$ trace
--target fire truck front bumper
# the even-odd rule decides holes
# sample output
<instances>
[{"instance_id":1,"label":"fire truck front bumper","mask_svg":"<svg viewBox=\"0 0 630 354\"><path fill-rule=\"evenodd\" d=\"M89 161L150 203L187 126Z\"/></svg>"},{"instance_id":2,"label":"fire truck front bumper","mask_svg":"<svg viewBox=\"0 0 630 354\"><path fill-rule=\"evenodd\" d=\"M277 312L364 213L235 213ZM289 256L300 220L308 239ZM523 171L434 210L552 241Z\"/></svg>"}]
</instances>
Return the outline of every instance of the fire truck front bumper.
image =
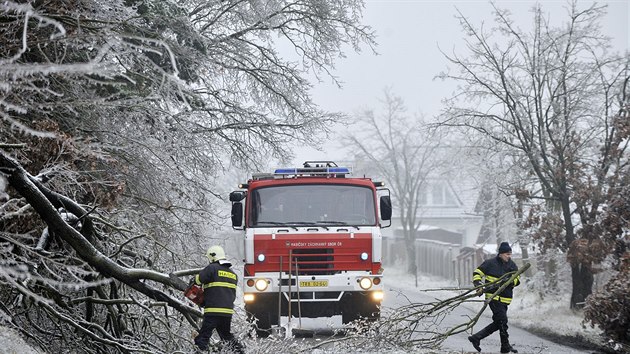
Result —
<instances>
[{"instance_id":1,"label":"fire truck front bumper","mask_svg":"<svg viewBox=\"0 0 630 354\"><path fill-rule=\"evenodd\" d=\"M273 294L277 297L280 292L286 301L297 302L339 302L349 294L362 293L369 297L372 302L380 303L383 298L383 291L382 276L363 273L359 272L353 273L348 272L343 274L327 275L319 275L289 276L285 273L280 280L277 273L259 273L252 277L243 278L244 286L244 300L246 304L255 302L260 298L267 298Z\"/></svg>"}]
</instances>

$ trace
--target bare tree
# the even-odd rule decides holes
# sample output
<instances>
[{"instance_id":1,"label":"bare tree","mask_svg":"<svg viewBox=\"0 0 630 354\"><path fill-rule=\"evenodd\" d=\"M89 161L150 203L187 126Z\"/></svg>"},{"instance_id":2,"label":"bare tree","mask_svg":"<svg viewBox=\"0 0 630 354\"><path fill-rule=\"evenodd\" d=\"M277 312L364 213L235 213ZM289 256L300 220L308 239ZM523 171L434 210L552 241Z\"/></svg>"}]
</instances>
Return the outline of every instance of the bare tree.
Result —
<instances>
[{"instance_id":1,"label":"bare tree","mask_svg":"<svg viewBox=\"0 0 630 354\"><path fill-rule=\"evenodd\" d=\"M546 201L537 217L541 222L536 236L545 249L567 251L572 270L573 288L570 307L581 306L592 290L592 265L603 258L599 254L581 258L576 252L578 244L596 245L600 240L575 231L583 228L588 221L582 217L579 223L575 223L576 210L575 204L581 201L576 196L576 186L605 171L598 162L614 134L613 119L619 102L615 98L627 73L626 68L627 58L608 53L609 39L601 35L599 24L605 8L595 4L583 10L574 2L568 8L567 22L558 27L552 26L539 5L534 10L533 30L525 33L515 25L508 12L495 7L496 28L490 31L475 26L460 13L460 21L467 38L468 58L456 54L446 55L457 71L444 73L440 77L458 82L460 87L453 97L447 101L441 125L462 128L486 138L490 147L498 145L527 161L529 173L536 178L536 185L529 185L528 198L540 198ZM594 251L600 247L586 247Z\"/></svg>"},{"instance_id":2,"label":"bare tree","mask_svg":"<svg viewBox=\"0 0 630 354\"><path fill-rule=\"evenodd\" d=\"M439 156L442 146L441 136L437 132L429 130L420 117L408 115L402 99L385 90L382 101L383 109L382 113L372 110L366 110L357 117L360 132L350 134L350 144L356 148L357 159L363 159L375 168L390 188L393 196L393 203L399 214L407 252L407 271L411 274L417 275L415 240L422 221L422 196L426 191L430 179L438 177L447 162Z\"/></svg>"}]
</instances>

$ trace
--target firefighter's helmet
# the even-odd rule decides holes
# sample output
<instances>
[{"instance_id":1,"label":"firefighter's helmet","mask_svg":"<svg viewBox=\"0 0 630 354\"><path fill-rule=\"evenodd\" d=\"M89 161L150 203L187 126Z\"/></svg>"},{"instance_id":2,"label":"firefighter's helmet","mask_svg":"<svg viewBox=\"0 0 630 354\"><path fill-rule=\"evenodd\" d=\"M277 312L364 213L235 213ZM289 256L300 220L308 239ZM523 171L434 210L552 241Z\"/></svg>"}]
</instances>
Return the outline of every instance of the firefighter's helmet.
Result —
<instances>
[{"instance_id":1,"label":"firefighter's helmet","mask_svg":"<svg viewBox=\"0 0 630 354\"><path fill-rule=\"evenodd\" d=\"M221 260L225 260L226 258L225 252L223 248L222 247L217 245L213 245L208 248L206 255L211 262L215 262Z\"/></svg>"}]
</instances>

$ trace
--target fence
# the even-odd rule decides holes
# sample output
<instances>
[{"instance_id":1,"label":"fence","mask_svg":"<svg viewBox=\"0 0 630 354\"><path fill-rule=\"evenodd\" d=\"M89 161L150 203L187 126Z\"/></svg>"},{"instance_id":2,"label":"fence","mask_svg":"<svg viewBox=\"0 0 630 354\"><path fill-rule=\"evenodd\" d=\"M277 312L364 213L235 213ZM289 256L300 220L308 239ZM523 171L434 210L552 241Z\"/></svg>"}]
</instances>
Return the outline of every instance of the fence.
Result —
<instances>
[{"instance_id":1,"label":"fence","mask_svg":"<svg viewBox=\"0 0 630 354\"><path fill-rule=\"evenodd\" d=\"M416 239L415 243L416 253L416 263L418 273L433 275L456 281L460 284L466 284L470 283L473 269L479 265L485 257L483 249L477 248L462 248L460 244L451 243L433 240ZM407 247L403 239L397 238L384 238L383 247L383 256L386 265L392 265L397 261L401 261L406 264L407 256Z\"/></svg>"}]
</instances>

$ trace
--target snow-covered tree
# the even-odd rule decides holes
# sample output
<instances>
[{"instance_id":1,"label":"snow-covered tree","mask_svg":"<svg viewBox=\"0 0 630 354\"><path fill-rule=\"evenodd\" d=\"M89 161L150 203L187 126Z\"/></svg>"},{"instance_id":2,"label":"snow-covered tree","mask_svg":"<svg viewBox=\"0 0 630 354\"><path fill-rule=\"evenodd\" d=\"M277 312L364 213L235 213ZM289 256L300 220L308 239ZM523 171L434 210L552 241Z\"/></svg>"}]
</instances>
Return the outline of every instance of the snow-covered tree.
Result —
<instances>
[{"instance_id":1,"label":"snow-covered tree","mask_svg":"<svg viewBox=\"0 0 630 354\"><path fill-rule=\"evenodd\" d=\"M371 29L360 24L362 3L354 0L333 2L307 1L105 1L80 0L57 2L3 2L0 6L2 52L0 56L0 171L6 180L0 194L0 243L3 263L0 272L1 317L32 340L54 352L80 347L87 351L126 351L173 352L187 339L198 312L180 301L181 280L167 276L175 270L203 264L202 251L208 246L224 216L216 206L223 198L214 182L228 163L243 166L290 155L288 141L308 142L340 115L320 110L311 100L306 72L329 75L336 58L343 56L342 46L374 45ZM281 57L279 47L295 49L299 62Z\"/></svg>"},{"instance_id":2,"label":"snow-covered tree","mask_svg":"<svg viewBox=\"0 0 630 354\"><path fill-rule=\"evenodd\" d=\"M585 205L580 208L580 214L582 218L589 221L588 226L583 229L586 237L602 239L600 252L607 253L612 260L613 268L616 272L604 287L591 295L586 301L585 319L600 327L611 341L609 345L615 350L622 352L630 351L630 279L630 161L625 149L630 141L630 96L626 93L630 79L626 77L624 84L621 108L613 122L614 133L602 154L601 164L608 167L600 176L590 179L579 189L583 202L577 205ZM581 246L578 255L583 255L585 249ZM600 188L603 184L608 188Z\"/></svg>"}]
</instances>

